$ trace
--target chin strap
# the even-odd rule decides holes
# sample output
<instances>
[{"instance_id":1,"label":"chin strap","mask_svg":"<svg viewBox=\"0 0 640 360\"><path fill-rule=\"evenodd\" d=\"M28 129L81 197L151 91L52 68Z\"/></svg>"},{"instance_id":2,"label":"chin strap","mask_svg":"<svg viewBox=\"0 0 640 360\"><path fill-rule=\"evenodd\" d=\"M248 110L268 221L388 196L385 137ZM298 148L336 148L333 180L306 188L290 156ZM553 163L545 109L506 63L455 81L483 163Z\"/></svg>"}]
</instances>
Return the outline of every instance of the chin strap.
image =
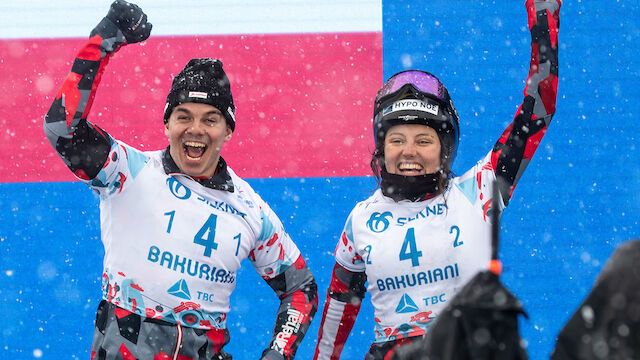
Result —
<instances>
[{"instance_id":1,"label":"chin strap","mask_svg":"<svg viewBox=\"0 0 640 360\"><path fill-rule=\"evenodd\" d=\"M416 201L421 200L429 196L438 194L441 190L439 187L439 181L443 175L442 171L423 175L413 176L406 176L388 173L383 167L380 172L381 178L381 190L384 195L397 201L404 200Z\"/></svg>"}]
</instances>

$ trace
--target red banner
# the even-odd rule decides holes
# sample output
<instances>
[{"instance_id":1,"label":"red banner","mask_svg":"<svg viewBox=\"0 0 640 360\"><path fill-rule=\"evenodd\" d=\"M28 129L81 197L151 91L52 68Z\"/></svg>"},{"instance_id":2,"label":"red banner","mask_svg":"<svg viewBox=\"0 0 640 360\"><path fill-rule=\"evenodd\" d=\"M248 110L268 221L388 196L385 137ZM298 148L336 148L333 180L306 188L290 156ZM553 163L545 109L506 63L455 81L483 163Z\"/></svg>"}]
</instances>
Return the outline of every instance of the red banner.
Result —
<instances>
[{"instance_id":1,"label":"red banner","mask_svg":"<svg viewBox=\"0 0 640 360\"><path fill-rule=\"evenodd\" d=\"M229 164L240 176L249 178L362 176L370 174L369 164L372 148L371 119L373 98L382 81L382 34L377 32L362 33L153 37L144 43L125 46L111 60L102 79L89 119L109 132L112 136L142 150L163 149L168 143L163 131L162 115L166 96L170 88L172 77L180 71L190 58L209 57L220 58L230 79L237 111L236 131L221 152ZM60 85L69 72L74 58L84 39L0 40L0 61L4 70L0 85L0 105L3 111L0 115L0 182L69 181L75 179L54 152L42 129L42 121Z\"/></svg>"}]
</instances>

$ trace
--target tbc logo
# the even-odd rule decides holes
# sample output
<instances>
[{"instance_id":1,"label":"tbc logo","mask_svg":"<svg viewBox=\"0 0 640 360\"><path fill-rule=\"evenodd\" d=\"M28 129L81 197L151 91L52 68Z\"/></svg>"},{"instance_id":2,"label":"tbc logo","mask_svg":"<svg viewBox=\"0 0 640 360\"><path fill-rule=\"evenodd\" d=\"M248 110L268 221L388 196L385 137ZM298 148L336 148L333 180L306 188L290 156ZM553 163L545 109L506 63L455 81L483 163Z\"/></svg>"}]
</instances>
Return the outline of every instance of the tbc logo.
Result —
<instances>
[{"instance_id":1,"label":"tbc logo","mask_svg":"<svg viewBox=\"0 0 640 360\"><path fill-rule=\"evenodd\" d=\"M387 211L383 213L375 212L373 213L367 222L367 225L372 232L379 233L385 231L389 225L389 221L386 217L393 217L392 213Z\"/></svg>"},{"instance_id":2,"label":"tbc logo","mask_svg":"<svg viewBox=\"0 0 640 360\"><path fill-rule=\"evenodd\" d=\"M170 288L168 289L168 293L183 299L190 300L191 300L191 296L186 282L183 278L177 282Z\"/></svg>"},{"instance_id":3,"label":"tbc logo","mask_svg":"<svg viewBox=\"0 0 640 360\"><path fill-rule=\"evenodd\" d=\"M415 303L408 294L404 293L398 304L396 309L396 313L404 313L415 312L419 310L419 309Z\"/></svg>"},{"instance_id":4,"label":"tbc logo","mask_svg":"<svg viewBox=\"0 0 640 360\"><path fill-rule=\"evenodd\" d=\"M186 187L179 182L174 178L172 177L168 177L170 178L167 178L166 182L172 194L179 199L188 199L191 195L191 190Z\"/></svg>"}]
</instances>

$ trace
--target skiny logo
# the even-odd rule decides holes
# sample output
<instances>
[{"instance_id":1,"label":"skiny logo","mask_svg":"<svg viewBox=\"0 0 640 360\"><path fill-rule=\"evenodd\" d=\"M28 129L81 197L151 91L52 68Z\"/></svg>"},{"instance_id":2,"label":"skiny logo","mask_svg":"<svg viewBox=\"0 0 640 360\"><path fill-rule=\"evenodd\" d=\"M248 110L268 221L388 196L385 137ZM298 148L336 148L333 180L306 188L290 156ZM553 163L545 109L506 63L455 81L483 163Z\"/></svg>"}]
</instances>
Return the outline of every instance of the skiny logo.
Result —
<instances>
[{"instance_id":1,"label":"skiny logo","mask_svg":"<svg viewBox=\"0 0 640 360\"><path fill-rule=\"evenodd\" d=\"M207 99L208 95L204 92L191 91L188 93L188 97L192 98L196 98Z\"/></svg>"},{"instance_id":2,"label":"skiny logo","mask_svg":"<svg viewBox=\"0 0 640 360\"><path fill-rule=\"evenodd\" d=\"M385 231L389 226L389 221L387 217L393 218L393 215L388 211L383 213L375 212L373 213L367 222L367 225L372 232L379 233Z\"/></svg>"},{"instance_id":3,"label":"skiny logo","mask_svg":"<svg viewBox=\"0 0 640 360\"><path fill-rule=\"evenodd\" d=\"M166 182L172 194L179 199L183 200L188 199L191 195L191 190L186 187L179 182L174 178L172 177L168 177L170 178L167 178Z\"/></svg>"}]
</instances>

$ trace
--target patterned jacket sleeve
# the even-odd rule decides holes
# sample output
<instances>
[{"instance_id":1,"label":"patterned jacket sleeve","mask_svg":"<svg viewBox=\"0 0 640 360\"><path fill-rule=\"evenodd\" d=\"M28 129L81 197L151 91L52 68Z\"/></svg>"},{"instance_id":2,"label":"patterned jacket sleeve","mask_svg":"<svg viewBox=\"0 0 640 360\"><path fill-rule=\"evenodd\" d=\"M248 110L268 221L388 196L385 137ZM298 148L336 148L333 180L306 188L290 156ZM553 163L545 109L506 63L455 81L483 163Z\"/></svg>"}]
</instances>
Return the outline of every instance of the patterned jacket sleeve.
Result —
<instances>
[{"instance_id":1,"label":"patterned jacket sleeve","mask_svg":"<svg viewBox=\"0 0 640 360\"><path fill-rule=\"evenodd\" d=\"M497 178L501 180L499 184L504 204L508 204L516 185L540 143L555 112L556 106L558 75L558 42L559 12L562 0L527 0L526 5L528 17L528 25L531 33L532 47L529 72L524 92L524 99L516 113L513 121L505 130L493 148L490 163L495 172Z\"/></svg>"},{"instance_id":2,"label":"patterned jacket sleeve","mask_svg":"<svg viewBox=\"0 0 640 360\"><path fill-rule=\"evenodd\" d=\"M95 178L107 160L112 147L116 144L105 131L87 121L87 117L91 108L95 94L105 68L110 58L126 41L123 34L114 23L105 17L92 32L89 40L79 51L73 63L70 73L59 90L49 110L44 119L44 130L48 139L56 151L65 163L78 178L87 180Z\"/></svg>"},{"instance_id":3,"label":"patterned jacket sleeve","mask_svg":"<svg viewBox=\"0 0 640 360\"><path fill-rule=\"evenodd\" d=\"M352 226L353 210L348 218L335 250L336 263L333 269L331 281L327 294L315 352L314 359L339 359L341 352L354 325L366 290L365 286L366 280L365 265L363 260L356 250Z\"/></svg>"},{"instance_id":4,"label":"patterned jacket sleeve","mask_svg":"<svg viewBox=\"0 0 640 360\"><path fill-rule=\"evenodd\" d=\"M365 291L366 274L363 272L353 272L348 270L336 262L332 274L331 282L327 294L322 320L320 326L317 343L313 360L339 359L344 346L357 318Z\"/></svg>"},{"instance_id":5,"label":"patterned jacket sleeve","mask_svg":"<svg viewBox=\"0 0 640 360\"><path fill-rule=\"evenodd\" d=\"M262 360L277 360L284 359L289 360L294 359L295 353L307 331L318 307L317 288L314 278L301 254L296 261L281 274L271 279L266 280L279 297L280 301L272 338L267 349L263 352Z\"/></svg>"}]
</instances>

